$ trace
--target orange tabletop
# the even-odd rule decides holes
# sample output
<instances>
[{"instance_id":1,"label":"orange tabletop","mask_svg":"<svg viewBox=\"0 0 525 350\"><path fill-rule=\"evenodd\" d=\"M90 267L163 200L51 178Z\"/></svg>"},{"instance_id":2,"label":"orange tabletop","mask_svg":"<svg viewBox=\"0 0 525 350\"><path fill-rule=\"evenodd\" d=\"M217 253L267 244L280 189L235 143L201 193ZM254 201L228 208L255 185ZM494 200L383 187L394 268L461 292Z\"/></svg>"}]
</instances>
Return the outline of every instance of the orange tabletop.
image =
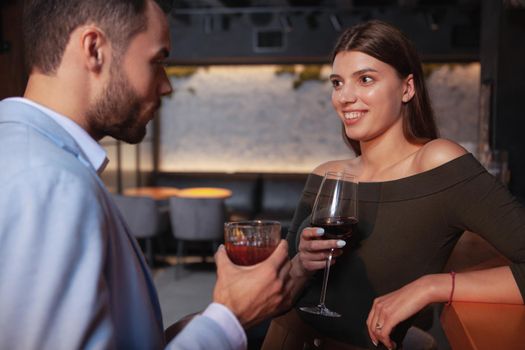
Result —
<instances>
[{"instance_id":1,"label":"orange tabletop","mask_svg":"<svg viewBox=\"0 0 525 350\"><path fill-rule=\"evenodd\" d=\"M124 194L130 196L138 196L149 197L155 200L165 200L178 194L180 190L174 187L138 187L134 188L128 188L124 190Z\"/></svg>"},{"instance_id":2,"label":"orange tabletop","mask_svg":"<svg viewBox=\"0 0 525 350\"><path fill-rule=\"evenodd\" d=\"M177 194L176 197L193 198L227 198L232 196L232 191L228 189L223 188L207 187L198 187L194 188L190 188L180 189Z\"/></svg>"},{"instance_id":3,"label":"orange tabletop","mask_svg":"<svg viewBox=\"0 0 525 350\"><path fill-rule=\"evenodd\" d=\"M519 305L458 302L454 302L449 306L445 306L441 316L441 323L452 349L470 350L497 349L525 349L525 305ZM485 269L509 264L508 260L499 253L489 244L477 235L466 231L453 250L445 271L453 270L458 272Z\"/></svg>"},{"instance_id":4,"label":"orange tabletop","mask_svg":"<svg viewBox=\"0 0 525 350\"><path fill-rule=\"evenodd\" d=\"M525 345L525 305L519 305L457 302L453 302L450 306L445 306L441 316L441 323L452 349L471 350L516 349L523 349Z\"/></svg>"}]
</instances>

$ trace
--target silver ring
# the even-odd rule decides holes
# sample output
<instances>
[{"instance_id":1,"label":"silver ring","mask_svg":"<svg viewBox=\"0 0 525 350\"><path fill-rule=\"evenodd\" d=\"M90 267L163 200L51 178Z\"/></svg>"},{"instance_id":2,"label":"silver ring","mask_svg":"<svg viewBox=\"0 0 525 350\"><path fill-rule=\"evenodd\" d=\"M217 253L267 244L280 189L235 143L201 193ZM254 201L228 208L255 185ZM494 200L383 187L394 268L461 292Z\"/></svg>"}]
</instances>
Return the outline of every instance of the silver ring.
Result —
<instances>
[{"instance_id":1,"label":"silver ring","mask_svg":"<svg viewBox=\"0 0 525 350\"><path fill-rule=\"evenodd\" d=\"M378 322L377 322L375 326L375 328L379 331L384 327Z\"/></svg>"}]
</instances>

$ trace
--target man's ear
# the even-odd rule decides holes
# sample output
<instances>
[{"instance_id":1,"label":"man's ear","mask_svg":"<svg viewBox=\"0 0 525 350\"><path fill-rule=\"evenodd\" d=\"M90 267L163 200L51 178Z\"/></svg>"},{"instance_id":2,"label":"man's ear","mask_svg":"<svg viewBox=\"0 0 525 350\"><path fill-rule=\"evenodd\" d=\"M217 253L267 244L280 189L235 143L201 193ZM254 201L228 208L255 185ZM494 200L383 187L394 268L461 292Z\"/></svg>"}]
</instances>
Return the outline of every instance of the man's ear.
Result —
<instances>
[{"instance_id":1,"label":"man's ear","mask_svg":"<svg viewBox=\"0 0 525 350\"><path fill-rule=\"evenodd\" d=\"M110 50L106 36L98 27L92 26L86 26L81 34L81 43L83 56L86 66L90 71L100 73L109 55L109 50Z\"/></svg>"},{"instance_id":2,"label":"man's ear","mask_svg":"<svg viewBox=\"0 0 525 350\"><path fill-rule=\"evenodd\" d=\"M403 103L406 103L410 101L413 97L415 93L414 83L413 74L409 74L404 80L404 89L403 93L402 98Z\"/></svg>"}]
</instances>

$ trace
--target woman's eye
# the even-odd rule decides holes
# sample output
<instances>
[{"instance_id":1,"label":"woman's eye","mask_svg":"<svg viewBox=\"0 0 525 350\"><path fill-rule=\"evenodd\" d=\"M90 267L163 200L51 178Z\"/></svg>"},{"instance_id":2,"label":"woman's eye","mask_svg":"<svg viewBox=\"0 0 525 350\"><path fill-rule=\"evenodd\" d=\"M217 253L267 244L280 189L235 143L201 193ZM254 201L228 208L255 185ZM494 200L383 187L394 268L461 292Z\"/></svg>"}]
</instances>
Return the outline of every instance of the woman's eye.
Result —
<instances>
[{"instance_id":1,"label":"woman's eye","mask_svg":"<svg viewBox=\"0 0 525 350\"><path fill-rule=\"evenodd\" d=\"M342 85L342 82L338 80L333 79L332 81L331 79L331 81L333 88L336 88Z\"/></svg>"},{"instance_id":2,"label":"woman's eye","mask_svg":"<svg viewBox=\"0 0 525 350\"><path fill-rule=\"evenodd\" d=\"M372 82L374 80L369 76L364 76L360 77L360 79L361 83L366 84L368 84Z\"/></svg>"}]
</instances>

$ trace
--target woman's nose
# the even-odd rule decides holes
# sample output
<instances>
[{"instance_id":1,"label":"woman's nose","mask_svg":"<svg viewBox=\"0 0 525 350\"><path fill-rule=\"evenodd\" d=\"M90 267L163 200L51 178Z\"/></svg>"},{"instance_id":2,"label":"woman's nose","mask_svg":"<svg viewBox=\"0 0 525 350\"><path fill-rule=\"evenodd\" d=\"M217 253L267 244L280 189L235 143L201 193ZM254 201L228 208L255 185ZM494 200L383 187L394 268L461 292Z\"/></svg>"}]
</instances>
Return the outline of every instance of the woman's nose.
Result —
<instances>
[{"instance_id":1,"label":"woman's nose","mask_svg":"<svg viewBox=\"0 0 525 350\"><path fill-rule=\"evenodd\" d=\"M344 85L338 92L339 96L338 97L340 103L345 103L343 104L350 103L355 103L357 100L357 96L354 89L349 85Z\"/></svg>"}]
</instances>

